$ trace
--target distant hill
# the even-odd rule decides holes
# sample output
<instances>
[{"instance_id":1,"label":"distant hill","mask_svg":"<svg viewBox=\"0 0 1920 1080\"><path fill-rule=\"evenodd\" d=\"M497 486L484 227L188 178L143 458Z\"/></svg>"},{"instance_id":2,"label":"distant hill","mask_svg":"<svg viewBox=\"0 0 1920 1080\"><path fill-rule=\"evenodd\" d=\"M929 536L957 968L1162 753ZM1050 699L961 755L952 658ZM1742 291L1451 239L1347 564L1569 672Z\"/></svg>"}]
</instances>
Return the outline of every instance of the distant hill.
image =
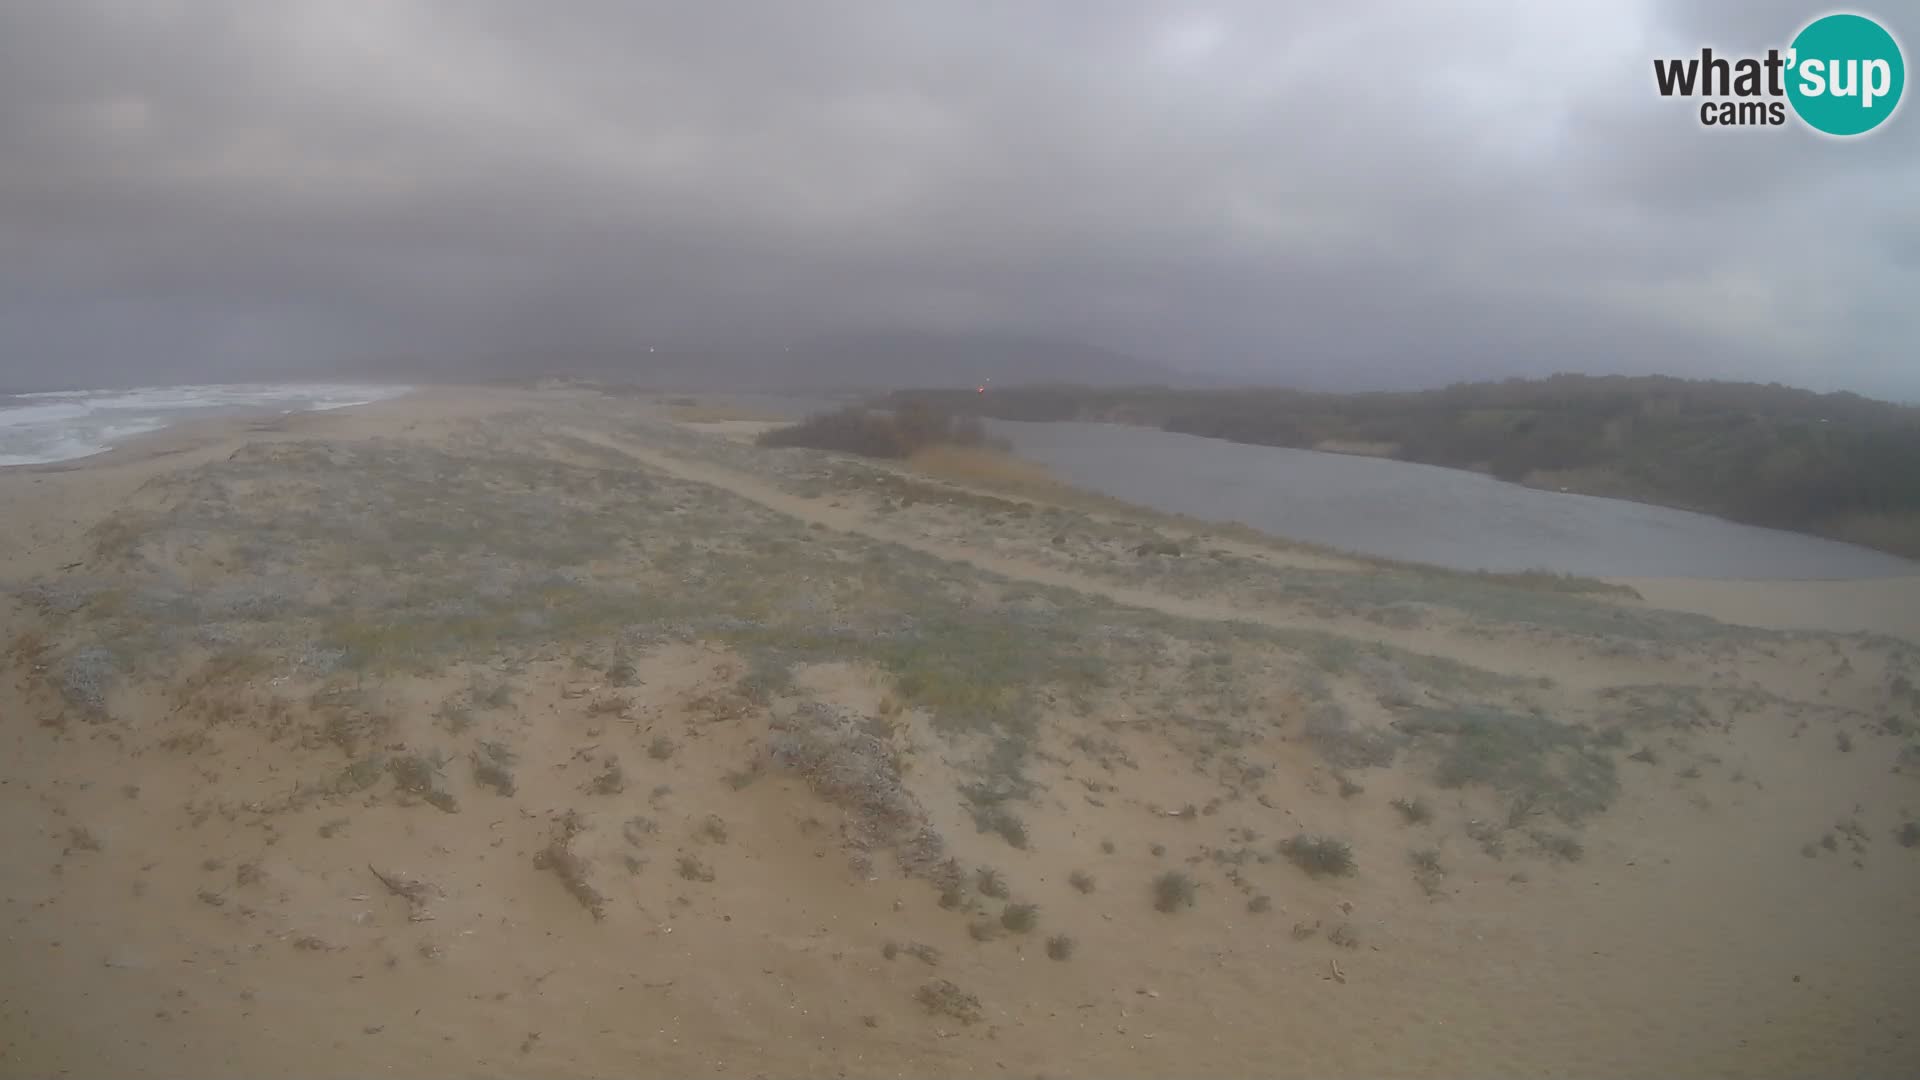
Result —
<instances>
[{"instance_id":1,"label":"distant hill","mask_svg":"<svg viewBox=\"0 0 1920 1080\"><path fill-rule=\"evenodd\" d=\"M611 349L557 349L417 365L431 377L517 380L547 376L587 378L675 391L849 391L882 392L915 387L972 387L990 379L998 386L1062 381L1091 386L1156 384L1201 385L1197 379L1135 357L1077 341L1007 334L944 334L888 331L816 336L785 344L738 347L658 345Z\"/></svg>"},{"instance_id":2,"label":"distant hill","mask_svg":"<svg viewBox=\"0 0 1920 1080\"><path fill-rule=\"evenodd\" d=\"M1240 442L1375 455L1480 471L1523 483L1704 511L1740 521L1821 534L1920 558L1920 408L1877 401L1849 393L1821 394L1781 386L1654 377L1556 375L1546 379L1464 384L1424 392L1333 394L1274 389L1192 390L1071 386L1011 387L986 396L933 390L902 395L958 411L1019 420L1092 419L1139 424Z\"/></svg>"},{"instance_id":3,"label":"distant hill","mask_svg":"<svg viewBox=\"0 0 1920 1080\"><path fill-rule=\"evenodd\" d=\"M970 387L988 380L1004 385L1068 382L1097 387L1190 381L1169 369L1132 356L1076 341L1003 334L946 334L877 332L832 336L801 343L789 353L784 374L820 385L890 389L949 384Z\"/></svg>"},{"instance_id":4,"label":"distant hill","mask_svg":"<svg viewBox=\"0 0 1920 1080\"><path fill-rule=\"evenodd\" d=\"M572 378L664 391L884 392L913 387L972 387L990 378L997 386L1061 381L1090 386L1144 385L1208 385L1207 381L1119 352L1073 340L1014 334L871 331L797 338L793 343L727 344L672 342L502 347L491 351L387 355L260 369L221 369L157 376L157 381L178 383L357 380L440 382L526 382L543 378ZM6 393L69 388L67 382L56 376L4 387ZM157 375L150 370L83 385L152 385Z\"/></svg>"}]
</instances>

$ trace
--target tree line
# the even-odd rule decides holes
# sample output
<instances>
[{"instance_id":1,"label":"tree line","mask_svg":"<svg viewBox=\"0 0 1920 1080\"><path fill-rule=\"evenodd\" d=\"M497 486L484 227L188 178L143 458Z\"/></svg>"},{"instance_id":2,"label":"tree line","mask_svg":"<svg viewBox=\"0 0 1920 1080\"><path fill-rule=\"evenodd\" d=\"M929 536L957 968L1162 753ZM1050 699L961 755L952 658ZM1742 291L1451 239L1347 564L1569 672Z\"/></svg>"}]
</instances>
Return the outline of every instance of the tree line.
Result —
<instances>
[{"instance_id":1,"label":"tree line","mask_svg":"<svg viewBox=\"0 0 1920 1080\"><path fill-rule=\"evenodd\" d=\"M1557 375L1546 379L1458 384L1430 391L1335 394L1275 389L1189 390L1154 387L1015 386L991 391L911 391L894 397L936 409L1015 420L1093 420L1130 423L1240 442L1298 448L1364 446L1397 459L1483 471L1510 480L1700 510L1744 522L1836 536L1920 557L1920 410L1847 393L1821 394L1782 386L1655 377Z\"/></svg>"}]
</instances>

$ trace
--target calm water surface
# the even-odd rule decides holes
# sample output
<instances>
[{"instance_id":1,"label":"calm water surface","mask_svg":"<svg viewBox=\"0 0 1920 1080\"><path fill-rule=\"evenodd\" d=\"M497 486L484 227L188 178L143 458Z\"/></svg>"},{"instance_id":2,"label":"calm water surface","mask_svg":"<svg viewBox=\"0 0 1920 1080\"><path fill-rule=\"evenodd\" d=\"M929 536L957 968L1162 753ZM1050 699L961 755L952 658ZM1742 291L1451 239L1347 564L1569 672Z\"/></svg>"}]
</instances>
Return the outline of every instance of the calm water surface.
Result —
<instances>
[{"instance_id":1,"label":"calm water surface","mask_svg":"<svg viewBox=\"0 0 1920 1080\"><path fill-rule=\"evenodd\" d=\"M1365 457L1241 444L1138 427L1082 423L995 422L994 430L1010 439L1019 455L1048 466L1062 480L1152 508L1208 519L1241 522L1279 535L1387 557L1467 569L1505 571L1540 569L1591 576L1828 579L1920 574L1920 564L1865 548L1804 535L1737 524L1701 514L1595 497L1530 489L1465 471Z\"/></svg>"}]
</instances>

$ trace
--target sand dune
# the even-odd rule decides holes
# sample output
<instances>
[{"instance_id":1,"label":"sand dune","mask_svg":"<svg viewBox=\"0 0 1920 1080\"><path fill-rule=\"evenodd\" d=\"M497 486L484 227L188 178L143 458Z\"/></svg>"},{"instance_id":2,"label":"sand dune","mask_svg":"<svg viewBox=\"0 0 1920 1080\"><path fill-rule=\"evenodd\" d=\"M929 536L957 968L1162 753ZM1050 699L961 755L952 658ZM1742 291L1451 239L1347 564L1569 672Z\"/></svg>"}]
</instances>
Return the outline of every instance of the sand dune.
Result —
<instances>
[{"instance_id":1,"label":"sand dune","mask_svg":"<svg viewBox=\"0 0 1920 1080\"><path fill-rule=\"evenodd\" d=\"M763 452L730 432L673 423L668 405L579 392L431 391L346 412L180 428L74 467L0 471L0 814L0 1075L514 1074L519 1075L1899 1075L1920 1071L1920 1046L1905 1030L1920 936L1920 640L1901 583L1632 582L1645 599L1367 563L1025 486L1012 495L806 451Z\"/></svg>"}]
</instances>

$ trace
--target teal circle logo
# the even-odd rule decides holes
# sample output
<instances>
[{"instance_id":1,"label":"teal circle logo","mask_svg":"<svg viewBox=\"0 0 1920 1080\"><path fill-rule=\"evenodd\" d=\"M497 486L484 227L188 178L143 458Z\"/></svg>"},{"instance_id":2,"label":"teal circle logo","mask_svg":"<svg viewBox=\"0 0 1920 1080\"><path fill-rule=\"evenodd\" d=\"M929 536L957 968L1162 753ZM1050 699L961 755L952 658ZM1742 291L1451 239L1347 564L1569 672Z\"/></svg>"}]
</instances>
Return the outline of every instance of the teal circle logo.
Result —
<instances>
[{"instance_id":1,"label":"teal circle logo","mask_svg":"<svg viewBox=\"0 0 1920 1080\"><path fill-rule=\"evenodd\" d=\"M1855 13L1825 15L1804 27L1790 44L1787 96L1796 114L1813 129L1828 135L1845 137L1863 134L1885 122L1898 108L1905 82L1904 60L1899 45L1890 32L1873 20Z\"/></svg>"}]
</instances>

